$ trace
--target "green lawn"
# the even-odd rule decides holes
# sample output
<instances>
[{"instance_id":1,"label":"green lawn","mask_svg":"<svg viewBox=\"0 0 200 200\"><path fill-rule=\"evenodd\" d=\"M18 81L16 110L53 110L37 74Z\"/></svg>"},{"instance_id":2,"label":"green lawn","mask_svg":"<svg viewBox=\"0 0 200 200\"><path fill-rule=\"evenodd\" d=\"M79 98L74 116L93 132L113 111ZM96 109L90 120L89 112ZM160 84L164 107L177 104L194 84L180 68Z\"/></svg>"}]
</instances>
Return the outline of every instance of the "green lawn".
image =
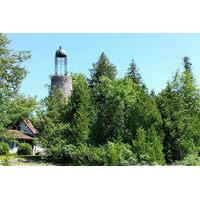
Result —
<instances>
[{"instance_id":1,"label":"green lawn","mask_svg":"<svg viewBox=\"0 0 200 200\"><path fill-rule=\"evenodd\" d=\"M0 156L0 166L53 166L53 164L51 163L49 163L42 159L41 156L26 156L10 155L6 155L4 156Z\"/></svg>"}]
</instances>

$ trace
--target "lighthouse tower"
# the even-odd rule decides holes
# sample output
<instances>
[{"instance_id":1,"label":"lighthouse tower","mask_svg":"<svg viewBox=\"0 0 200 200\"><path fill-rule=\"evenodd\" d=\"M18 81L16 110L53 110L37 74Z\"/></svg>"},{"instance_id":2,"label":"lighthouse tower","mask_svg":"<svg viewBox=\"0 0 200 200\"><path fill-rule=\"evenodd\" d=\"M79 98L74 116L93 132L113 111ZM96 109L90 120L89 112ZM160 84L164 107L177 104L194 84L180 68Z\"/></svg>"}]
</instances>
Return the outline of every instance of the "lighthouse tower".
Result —
<instances>
[{"instance_id":1,"label":"lighthouse tower","mask_svg":"<svg viewBox=\"0 0 200 200\"><path fill-rule=\"evenodd\" d=\"M60 91L62 92L64 97L67 98L71 95L72 87L72 80L70 76L68 76L67 71L67 55L64 49L60 46L58 50L56 51L55 56L55 76L54 74L51 78L51 93L54 91Z\"/></svg>"}]
</instances>

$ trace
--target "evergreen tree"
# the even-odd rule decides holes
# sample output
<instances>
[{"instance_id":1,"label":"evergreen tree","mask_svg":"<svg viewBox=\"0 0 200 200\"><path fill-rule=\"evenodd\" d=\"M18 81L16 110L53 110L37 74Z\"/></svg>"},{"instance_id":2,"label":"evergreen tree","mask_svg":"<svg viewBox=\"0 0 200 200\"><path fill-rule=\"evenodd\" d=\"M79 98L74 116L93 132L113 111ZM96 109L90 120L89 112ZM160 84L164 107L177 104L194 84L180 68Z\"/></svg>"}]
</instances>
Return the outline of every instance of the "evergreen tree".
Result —
<instances>
[{"instance_id":1,"label":"evergreen tree","mask_svg":"<svg viewBox=\"0 0 200 200\"><path fill-rule=\"evenodd\" d=\"M138 69L134 60L132 59L130 63L130 67L128 69L127 76L133 80L133 82L139 85L143 84L142 81L141 76L138 71Z\"/></svg>"},{"instance_id":2,"label":"evergreen tree","mask_svg":"<svg viewBox=\"0 0 200 200\"><path fill-rule=\"evenodd\" d=\"M47 109L42 108L40 114L41 118L39 121L40 132L40 136L39 140L42 145L47 149L47 153L54 161L63 163L67 162L67 159L69 148L71 149L70 152L72 153L76 147L82 144L87 145L89 140L90 132L90 127L92 123L92 120L95 116L93 111L90 91L85 76L80 74L76 74L72 76L73 88L71 96L67 99L63 98L62 93L59 91L55 92L45 99L44 104Z\"/></svg>"},{"instance_id":3,"label":"evergreen tree","mask_svg":"<svg viewBox=\"0 0 200 200\"><path fill-rule=\"evenodd\" d=\"M40 107L37 111L37 114L38 118L35 123L37 124L37 128L40 134L38 140L41 145L45 148L47 149L47 155L48 155L52 156L54 152L55 154L59 154L59 150L61 152L60 148L68 143L68 137L70 130L70 124L65 121L65 114L66 110L67 102L63 95L60 91L54 91L52 94L40 102Z\"/></svg>"},{"instance_id":4,"label":"evergreen tree","mask_svg":"<svg viewBox=\"0 0 200 200\"><path fill-rule=\"evenodd\" d=\"M81 75L74 75L73 78L73 89L72 94L70 100L69 106L72 112L71 112L70 116L74 116L72 118L71 125L72 133L74 140L76 144L85 143L87 142L89 138L91 125L93 120L95 119L95 115L93 107L91 93L88 86L85 76Z\"/></svg>"},{"instance_id":5,"label":"evergreen tree","mask_svg":"<svg viewBox=\"0 0 200 200\"><path fill-rule=\"evenodd\" d=\"M184 58L184 70L181 75L178 71L175 75L172 81L168 83L166 88L160 93L157 100L159 109L161 113L163 123L164 137L164 149L166 160L169 163L182 159L189 154L193 153L197 153L199 144L200 132L200 127L198 110L199 100L199 93L194 81L191 69L191 64L188 59Z\"/></svg>"},{"instance_id":6,"label":"evergreen tree","mask_svg":"<svg viewBox=\"0 0 200 200\"><path fill-rule=\"evenodd\" d=\"M199 114L200 112L200 91L195 82L194 76L193 75L191 65L192 67L192 63L191 63L189 58L188 57L184 57L183 59L184 63L184 70L181 77L182 86L181 87L181 94L183 98L185 105L185 109L189 110L187 111L194 114L197 113Z\"/></svg>"},{"instance_id":7,"label":"evergreen tree","mask_svg":"<svg viewBox=\"0 0 200 200\"><path fill-rule=\"evenodd\" d=\"M93 68L91 70L90 68L91 77L89 81L89 85L93 87L95 85L99 83L102 76L104 76L112 80L114 80L116 76L117 72L116 67L111 63L110 62L108 58L105 54L104 51L100 56L98 62L93 64Z\"/></svg>"},{"instance_id":8,"label":"evergreen tree","mask_svg":"<svg viewBox=\"0 0 200 200\"><path fill-rule=\"evenodd\" d=\"M137 130L135 138L133 141L133 146L134 152L137 156L137 157L139 164L146 165L159 164L161 165L165 163L163 151L163 147L161 138L158 135L155 129L150 129L147 131L146 131L141 127Z\"/></svg>"},{"instance_id":9,"label":"evergreen tree","mask_svg":"<svg viewBox=\"0 0 200 200\"><path fill-rule=\"evenodd\" d=\"M161 139L163 134L162 131L162 122L159 110L158 111L157 105L155 99L150 96L144 89L140 87L132 81L132 86L137 94L135 103L127 110L128 121L127 122L127 129L129 129L131 133L131 135L128 141L131 142L135 137L135 135L137 131L140 127L147 131L153 127L157 130L157 134L161 136L160 137Z\"/></svg>"},{"instance_id":10,"label":"evergreen tree","mask_svg":"<svg viewBox=\"0 0 200 200\"><path fill-rule=\"evenodd\" d=\"M153 90L151 90L150 95L153 99L154 98L156 97L155 91Z\"/></svg>"},{"instance_id":11,"label":"evergreen tree","mask_svg":"<svg viewBox=\"0 0 200 200\"><path fill-rule=\"evenodd\" d=\"M184 67L185 71L190 72L188 73L192 73L192 68L191 70L192 63L190 62L190 58L188 57L184 57L183 59L184 63Z\"/></svg>"},{"instance_id":12,"label":"evergreen tree","mask_svg":"<svg viewBox=\"0 0 200 200\"><path fill-rule=\"evenodd\" d=\"M94 94L101 94L103 98L96 104L97 116L97 120L93 127L93 141L95 141L95 144L104 144L108 141L124 141L127 136L126 131L126 111L134 104L136 97L136 93L133 87L132 88L131 80L127 78L120 80L111 80L105 77L102 77L101 82L94 90Z\"/></svg>"}]
</instances>

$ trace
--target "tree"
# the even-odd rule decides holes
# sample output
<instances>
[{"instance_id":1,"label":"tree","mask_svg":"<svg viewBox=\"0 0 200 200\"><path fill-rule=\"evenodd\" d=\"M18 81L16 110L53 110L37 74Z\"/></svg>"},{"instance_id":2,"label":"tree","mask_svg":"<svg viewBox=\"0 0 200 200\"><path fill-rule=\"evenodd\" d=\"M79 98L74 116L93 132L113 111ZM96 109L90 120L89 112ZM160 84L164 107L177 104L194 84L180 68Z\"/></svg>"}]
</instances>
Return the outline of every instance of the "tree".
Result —
<instances>
[{"instance_id":1,"label":"tree","mask_svg":"<svg viewBox=\"0 0 200 200\"><path fill-rule=\"evenodd\" d=\"M192 63L191 64L190 59L187 57L185 57L183 58L184 64L184 70L181 76L181 94L183 98L185 105L185 109L194 114L195 113L200 113L200 91L195 82L194 76L192 72L192 67L191 69Z\"/></svg>"},{"instance_id":2,"label":"tree","mask_svg":"<svg viewBox=\"0 0 200 200\"><path fill-rule=\"evenodd\" d=\"M61 91L54 91L50 96L45 99L44 104L44 108L42 107L40 115L41 117L38 124L40 125L39 127L40 135L39 142L47 149L47 153L54 161L63 163L67 162L68 157L69 159L69 145L73 146L70 151L70 156L74 149L81 145L87 145L89 140L90 132L90 127L92 123L92 118L95 117L92 106L91 102L91 96L87 81L84 75L80 74L75 74L72 76L73 88L71 96L67 99L63 98Z\"/></svg>"},{"instance_id":3,"label":"tree","mask_svg":"<svg viewBox=\"0 0 200 200\"><path fill-rule=\"evenodd\" d=\"M40 102L40 106L37 111L37 118L35 121L35 123L37 127L39 133L37 142L46 149L46 154L47 158L49 156L54 161L61 162L62 160L62 148L69 143L68 139L70 131L70 125L65 119L65 113L67 112L66 108L67 104L67 100L64 97L61 91L55 91L51 93L50 94L50 95Z\"/></svg>"},{"instance_id":4,"label":"tree","mask_svg":"<svg viewBox=\"0 0 200 200\"><path fill-rule=\"evenodd\" d=\"M133 146L135 150L134 151L138 158L139 163L144 164L161 164L165 163L163 149L163 141L162 120L155 100L156 98L154 91L150 94L149 94L145 85L142 81L141 75L139 73L136 65L133 59L129 67L127 75L132 81L132 86L135 90L137 94L135 103L131 107L127 112L127 116L128 116L126 124L126 130L130 130L127 132L131 133L127 139L127 142L131 143L133 140Z\"/></svg>"},{"instance_id":5,"label":"tree","mask_svg":"<svg viewBox=\"0 0 200 200\"><path fill-rule=\"evenodd\" d=\"M6 35L4 34L0 34L0 120L0 131L3 130L3 129L9 120L9 117L7 112L9 103L9 101L13 100L14 97L17 96L19 88L23 79L24 79L27 73L22 63L31 57L30 52L26 51L13 51L8 48L8 46L10 42Z\"/></svg>"},{"instance_id":6,"label":"tree","mask_svg":"<svg viewBox=\"0 0 200 200\"><path fill-rule=\"evenodd\" d=\"M199 108L199 93L194 81L191 69L191 64L188 59L184 58L184 70L182 73L176 72L175 76L174 76L172 81L168 82L167 86L159 95L157 99L158 106L162 117L164 134L164 147L165 157L168 164L177 160L181 160L189 154L194 153L198 151L198 147L200 143L200 137Z\"/></svg>"},{"instance_id":7,"label":"tree","mask_svg":"<svg viewBox=\"0 0 200 200\"><path fill-rule=\"evenodd\" d=\"M95 115L95 114L92 103L92 99L91 92L89 89L85 76L81 74L78 74L73 76L73 89L72 94L70 98L70 103L67 105L69 106L71 110L70 115L72 117L71 124L72 137L74 138L74 144L86 143L89 138L91 125L92 123L92 118L94 121Z\"/></svg>"},{"instance_id":8,"label":"tree","mask_svg":"<svg viewBox=\"0 0 200 200\"><path fill-rule=\"evenodd\" d=\"M93 135L93 142L97 145L104 144L108 141L123 141L127 137L126 130L126 113L129 108L135 103L136 96L136 92L132 86L131 79L127 78L120 80L111 80L106 77L102 77L99 84L93 88L93 92L94 96L102 94L100 100L95 102L96 104L97 120L93 127L92 131Z\"/></svg>"},{"instance_id":9,"label":"tree","mask_svg":"<svg viewBox=\"0 0 200 200\"><path fill-rule=\"evenodd\" d=\"M142 81L141 75L139 74L137 66L134 60L132 59L129 65L130 65L128 69L127 76L128 77L132 79L134 83L138 85L143 87L144 89L145 87L145 86L143 82Z\"/></svg>"},{"instance_id":10,"label":"tree","mask_svg":"<svg viewBox=\"0 0 200 200\"><path fill-rule=\"evenodd\" d=\"M26 71L24 67L22 67L23 62L31 57L30 52L26 51L21 51L15 52L7 48L10 42L6 36L7 35L1 34L0 35L0 77L1 77L0 81L0 85L1 97L13 96L18 92L20 84L25 77L26 75Z\"/></svg>"},{"instance_id":11,"label":"tree","mask_svg":"<svg viewBox=\"0 0 200 200\"><path fill-rule=\"evenodd\" d=\"M34 111L35 111L38 104L35 98L30 96L26 97L23 95L17 95L9 101L7 103L7 113L9 117L7 123L4 125L8 128L12 128L15 129L23 119L32 119L34 116Z\"/></svg>"},{"instance_id":12,"label":"tree","mask_svg":"<svg viewBox=\"0 0 200 200\"><path fill-rule=\"evenodd\" d=\"M95 85L100 83L100 80L102 76L104 76L112 80L114 80L116 76L117 72L116 67L111 63L107 57L104 52L100 55L98 62L93 64L93 68L91 70L90 68L91 78L89 80L89 84L92 88Z\"/></svg>"},{"instance_id":13,"label":"tree","mask_svg":"<svg viewBox=\"0 0 200 200\"><path fill-rule=\"evenodd\" d=\"M134 152L137 156L137 157L139 164L145 165L150 164L150 165L155 164L164 164L165 162L164 158L162 141L161 139L155 130L156 129L150 129L147 131L140 127L137 130L135 138L133 141L133 146Z\"/></svg>"},{"instance_id":14,"label":"tree","mask_svg":"<svg viewBox=\"0 0 200 200\"><path fill-rule=\"evenodd\" d=\"M132 165L136 165L137 163L137 159L136 157L131 150L131 146L127 144L122 143L118 143L108 142L104 147L106 151L105 162L104 160L105 165L118 166Z\"/></svg>"},{"instance_id":15,"label":"tree","mask_svg":"<svg viewBox=\"0 0 200 200\"><path fill-rule=\"evenodd\" d=\"M191 70L192 63L190 62L190 58L188 57L184 57L183 59L184 63L184 67L185 71L190 72L188 73L192 73L192 68Z\"/></svg>"},{"instance_id":16,"label":"tree","mask_svg":"<svg viewBox=\"0 0 200 200\"><path fill-rule=\"evenodd\" d=\"M137 95L136 95L135 99L135 103L126 111L128 117L127 118L127 128L131 134L128 139L127 142L131 143L135 136L138 129L138 128L142 128L146 131L147 131L152 128L156 130L158 135L160 135L160 139L162 139L162 134L163 136L162 129L162 121L159 110L158 110L155 98L153 98L147 93L145 89L136 84L133 79L129 79L133 82L131 82L132 87Z\"/></svg>"}]
</instances>

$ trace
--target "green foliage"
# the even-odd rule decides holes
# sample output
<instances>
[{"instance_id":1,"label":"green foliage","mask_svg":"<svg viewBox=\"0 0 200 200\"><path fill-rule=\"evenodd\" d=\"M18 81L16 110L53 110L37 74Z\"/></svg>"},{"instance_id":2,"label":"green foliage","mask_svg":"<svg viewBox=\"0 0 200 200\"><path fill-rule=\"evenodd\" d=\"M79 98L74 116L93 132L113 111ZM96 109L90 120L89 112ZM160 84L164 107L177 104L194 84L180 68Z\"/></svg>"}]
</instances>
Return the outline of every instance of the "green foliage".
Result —
<instances>
[{"instance_id":1,"label":"green foliage","mask_svg":"<svg viewBox=\"0 0 200 200\"><path fill-rule=\"evenodd\" d=\"M101 144L105 144L109 140L113 140L111 141L118 140L125 140L127 134L128 135L126 127L128 111L135 104L137 92L133 86L131 80L127 78L120 80L111 80L105 77L101 77L101 83L97 85L97 86L93 88L94 93L98 95L98 96L93 97L99 101L95 101L96 104L97 120L93 128L93 140L96 145Z\"/></svg>"},{"instance_id":2,"label":"green foliage","mask_svg":"<svg viewBox=\"0 0 200 200\"><path fill-rule=\"evenodd\" d=\"M71 128L74 141L75 144L82 143L86 143L89 137L90 133L90 128L92 120L92 118L95 114L91 102L92 104L91 97L91 93L88 86L85 76L81 75L74 75L73 78L73 90L72 95L71 95L69 104L70 116L74 116L72 118L71 124Z\"/></svg>"},{"instance_id":3,"label":"green foliage","mask_svg":"<svg viewBox=\"0 0 200 200\"><path fill-rule=\"evenodd\" d=\"M6 36L7 35L1 34L0 35L0 74L1 80L0 85L1 93L2 91L1 97L13 96L17 92L22 81L26 74L25 68L21 66L24 61L30 58L30 52L24 51L14 52L8 49L8 45L10 42Z\"/></svg>"},{"instance_id":4,"label":"green foliage","mask_svg":"<svg viewBox=\"0 0 200 200\"><path fill-rule=\"evenodd\" d=\"M134 151L137 156L139 163L143 165L151 165L160 164L160 165L165 163L164 158L163 152L163 148L161 140L155 130L151 130L145 131L144 129L140 128L137 131L135 140L133 140L133 147Z\"/></svg>"},{"instance_id":5,"label":"green foliage","mask_svg":"<svg viewBox=\"0 0 200 200\"><path fill-rule=\"evenodd\" d=\"M11 166L11 162L9 157L10 156L6 155L2 162L2 165L5 166Z\"/></svg>"},{"instance_id":6,"label":"green foliage","mask_svg":"<svg viewBox=\"0 0 200 200\"><path fill-rule=\"evenodd\" d=\"M0 120L0 131L3 131L8 124L11 123L11 119L13 116L12 107L10 107L18 93L19 89L20 86L27 73L23 64L23 62L24 62L31 57L30 52L26 51L20 51L16 52L9 49L8 46L10 42L5 34L0 34Z\"/></svg>"},{"instance_id":7,"label":"green foliage","mask_svg":"<svg viewBox=\"0 0 200 200\"><path fill-rule=\"evenodd\" d=\"M104 161L106 154L106 152L104 148L100 147L101 148L96 148L92 146L89 146L81 144L77 146L75 146L71 144L67 145L63 144L61 145L57 145L49 149L48 154L48 159L53 162L58 163L65 165L90 165L94 166L99 165L104 165Z\"/></svg>"},{"instance_id":8,"label":"green foliage","mask_svg":"<svg viewBox=\"0 0 200 200\"><path fill-rule=\"evenodd\" d=\"M48 159L53 162L56 163L66 164L71 165L73 161L72 159L72 155L75 150L76 147L75 146L70 144L71 145L62 144L61 146L61 143L56 144L58 145L52 146L50 147L47 152Z\"/></svg>"},{"instance_id":9,"label":"green foliage","mask_svg":"<svg viewBox=\"0 0 200 200\"><path fill-rule=\"evenodd\" d=\"M0 155L7 155L9 152L9 147L7 143L1 142L0 145Z\"/></svg>"},{"instance_id":10,"label":"green foliage","mask_svg":"<svg viewBox=\"0 0 200 200\"><path fill-rule=\"evenodd\" d=\"M106 153L105 149L101 147L97 148L93 147L94 146L90 146L82 145L82 144L77 147L76 148L72 155L73 165L89 165L91 166L104 165L104 159L106 155Z\"/></svg>"},{"instance_id":11,"label":"green foliage","mask_svg":"<svg viewBox=\"0 0 200 200\"><path fill-rule=\"evenodd\" d=\"M27 97L20 95L18 95L9 101L7 105L7 113L9 117L9 119L7 122L6 126L11 128L15 128L23 119L31 119L33 116L35 110L37 106L37 102L35 98L31 97Z\"/></svg>"},{"instance_id":12,"label":"green foliage","mask_svg":"<svg viewBox=\"0 0 200 200\"><path fill-rule=\"evenodd\" d=\"M32 155L32 146L30 144L26 143L21 143L19 146L17 154L20 155Z\"/></svg>"},{"instance_id":13,"label":"green foliage","mask_svg":"<svg viewBox=\"0 0 200 200\"><path fill-rule=\"evenodd\" d=\"M144 83L142 81L141 75L139 74L138 69L134 60L132 59L129 65L130 65L128 69L127 76L128 77L137 85L141 87L142 89L146 89L146 87Z\"/></svg>"},{"instance_id":14,"label":"green foliage","mask_svg":"<svg viewBox=\"0 0 200 200\"><path fill-rule=\"evenodd\" d=\"M192 166L200 166L200 157L196 154L188 154L183 160L179 161L176 162L177 165L181 165Z\"/></svg>"},{"instance_id":15,"label":"green foliage","mask_svg":"<svg viewBox=\"0 0 200 200\"><path fill-rule=\"evenodd\" d=\"M47 150L51 151L51 148L56 148L57 145L60 145L60 143L65 144L68 142L68 136L70 136L70 125L67 121L66 116L65 116L67 111L68 113L67 104L67 100L65 99L60 91L52 93L39 104L41 104L37 111L38 120L35 120L35 123L38 128L39 133L38 141L37 141L40 145L44 146Z\"/></svg>"},{"instance_id":16,"label":"green foliage","mask_svg":"<svg viewBox=\"0 0 200 200\"><path fill-rule=\"evenodd\" d=\"M91 120L94 115L93 109L91 103L91 98L90 91L86 79L83 75L78 75L73 75L73 90L71 95L69 99L64 99L60 93L55 93L45 99L43 103L46 108L46 110L42 108L40 112L39 128L40 136L40 141L45 147L49 148L53 148L60 145L60 143L63 145L71 144L76 145L83 143L86 143L89 137L90 133Z\"/></svg>"},{"instance_id":17,"label":"green foliage","mask_svg":"<svg viewBox=\"0 0 200 200\"><path fill-rule=\"evenodd\" d=\"M200 142L200 95L199 90L195 83L189 58L184 58L184 71L176 73L172 81L168 82L166 87L158 96L153 91L149 93L139 73L136 65L134 61L131 62L128 72L124 78L116 79L116 68L102 52L98 62L94 64L91 70L91 77L88 84L85 76L81 74L75 74L72 76L73 84L73 90L71 96L66 100L60 92L55 91L41 102L41 106L37 113L37 118L35 121L40 134L38 141L46 150L46 155L52 162L67 165L159 165L170 164L179 161L183 163L198 163L198 159L192 155L197 155ZM31 114L30 110L24 113Z\"/></svg>"},{"instance_id":18,"label":"green foliage","mask_svg":"<svg viewBox=\"0 0 200 200\"><path fill-rule=\"evenodd\" d=\"M191 69L191 64L188 59L189 58L184 58L184 71L180 74L178 71L175 75L172 81L168 83L166 88L162 91L157 99L159 109L162 117L163 123L163 130L165 134L164 141L164 146L165 158L168 163L173 162L176 160L181 160L188 155L192 153L196 153L199 145L200 145L200 122L199 118L200 114L199 110L200 96L199 90L196 86Z\"/></svg>"},{"instance_id":19,"label":"green foliage","mask_svg":"<svg viewBox=\"0 0 200 200\"><path fill-rule=\"evenodd\" d=\"M48 155L49 160L54 162L63 164L64 165L88 165L92 166L103 165L119 165L123 166L130 165L136 165L137 163L137 159L136 157L131 150L131 146L124 144L123 144L108 142L108 144L99 147L89 146L81 144L79 146L75 146L71 144L67 145L58 145L51 148Z\"/></svg>"},{"instance_id":20,"label":"green foliage","mask_svg":"<svg viewBox=\"0 0 200 200\"><path fill-rule=\"evenodd\" d=\"M129 145L121 143L122 144L118 143L108 142L105 149L106 149L106 155L104 163L106 165L120 166L132 165L136 165L137 163L137 159L136 157L131 150L131 147Z\"/></svg>"},{"instance_id":21,"label":"green foliage","mask_svg":"<svg viewBox=\"0 0 200 200\"><path fill-rule=\"evenodd\" d=\"M98 62L93 64L93 68L91 70L90 68L91 78L89 81L90 86L93 86L100 83L101 82L100 78L104 76L112 80L116 79L115 78L117 73L116 68L109 60L105 54L106 53L102 53L99 58Z\"/></svg>"}]
</instances>

